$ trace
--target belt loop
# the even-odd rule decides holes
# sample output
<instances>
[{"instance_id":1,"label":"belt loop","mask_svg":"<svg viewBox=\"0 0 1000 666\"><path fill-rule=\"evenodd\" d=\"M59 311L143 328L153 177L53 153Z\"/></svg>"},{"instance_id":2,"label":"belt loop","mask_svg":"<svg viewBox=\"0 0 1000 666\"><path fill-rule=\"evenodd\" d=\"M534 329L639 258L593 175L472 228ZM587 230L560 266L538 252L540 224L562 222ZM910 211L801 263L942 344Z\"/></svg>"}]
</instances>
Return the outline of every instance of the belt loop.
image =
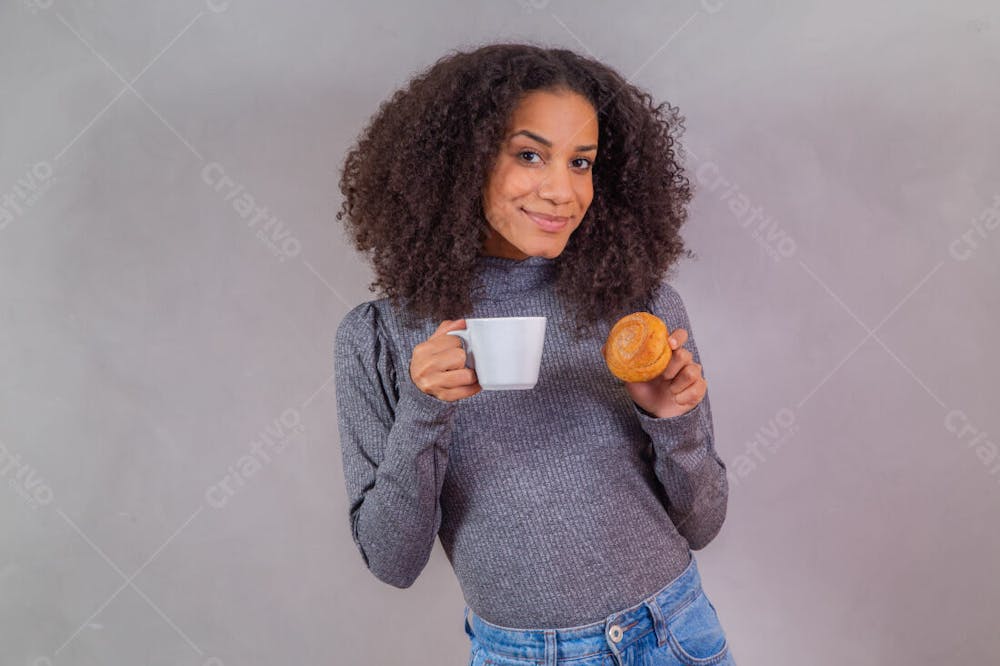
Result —
<instances>
[{"instance_id":1,"label":"belt loop","mask_svg":"<svg viewBox=\"0 0 1000 666\"><path fill-rule=\"evenodd\" d=\"M545 666L557 666L557 655L558 651L557 646L557 641L556 630L552 629L544 630L545 638Z\"/></svg>"},{"instance_id":2,"label":"belt loop","mask_svg":"<svg viewBox=\"0 0 1000 666\"><path fill-rule=\"evenodd\" d=\"M660 648L668 642L668 632L666 622L661 608L654 597L644 602L651 614L655 631L657 638L657 644Z\"/></svg>"}]
</instances>

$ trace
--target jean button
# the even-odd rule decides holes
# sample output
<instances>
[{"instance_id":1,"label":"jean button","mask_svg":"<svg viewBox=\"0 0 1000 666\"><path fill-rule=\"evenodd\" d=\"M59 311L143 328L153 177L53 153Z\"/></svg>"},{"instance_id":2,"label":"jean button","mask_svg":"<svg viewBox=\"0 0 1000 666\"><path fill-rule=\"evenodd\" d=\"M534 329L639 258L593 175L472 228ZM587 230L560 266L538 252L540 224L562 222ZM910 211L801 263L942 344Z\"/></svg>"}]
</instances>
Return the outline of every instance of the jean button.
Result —
<instances>
[{"instance_id":1,"label":"jean button","mask_svg":"<svg viewBox=\"0 0 1000 666\"><path fill-rule=\"evenodd\" d=\"M618 643L622 639L623 633L621 628L616 623L609 628L609 636L613 642Z\"/></svg>"}]
</instances>

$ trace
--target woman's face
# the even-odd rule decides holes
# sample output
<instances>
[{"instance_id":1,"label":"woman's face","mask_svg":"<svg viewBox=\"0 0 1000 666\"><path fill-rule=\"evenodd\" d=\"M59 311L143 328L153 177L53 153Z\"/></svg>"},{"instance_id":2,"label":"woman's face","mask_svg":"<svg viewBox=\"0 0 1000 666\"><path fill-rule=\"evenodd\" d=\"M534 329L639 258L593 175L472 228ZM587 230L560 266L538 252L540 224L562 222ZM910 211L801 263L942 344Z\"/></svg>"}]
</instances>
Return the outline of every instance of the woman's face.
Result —
<instances>
[{"instance_id":1,"label":"woman's face","mask_svg":"<svg viewBox=\"0 0 1000 666\"><path fill-rule=\"evenodd\" d=\"M592 165L597 153L598 124L596 111L587 99L576 93L536 91L527 94L516 108L495 164L483 190L483 208L491 230L482 250L484 254L521 260L530 256L556 257L561 253L586 212L593 198ZM547 222L545 217L557 218Z\"/></svg>"}]
</instances>

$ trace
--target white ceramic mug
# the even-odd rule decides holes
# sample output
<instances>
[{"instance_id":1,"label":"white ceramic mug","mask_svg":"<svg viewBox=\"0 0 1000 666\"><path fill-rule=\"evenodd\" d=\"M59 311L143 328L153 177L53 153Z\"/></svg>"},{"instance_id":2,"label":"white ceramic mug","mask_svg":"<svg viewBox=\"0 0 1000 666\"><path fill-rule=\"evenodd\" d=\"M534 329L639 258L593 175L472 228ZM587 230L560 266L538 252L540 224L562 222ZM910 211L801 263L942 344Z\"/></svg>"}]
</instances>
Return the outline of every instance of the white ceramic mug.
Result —
<instances>
[{"instance_id":1,"label":"white ceramic mug","mask_svg":"<svg viewBox=\"0 0 1000 666\"><path fill-rule=\"evenodd\" d=\"M496 318L465 318L466 329L449 331L448 335L455 335L463 340L467 356L467 366L475 370L479 383L483 390L531 389L536 385L539 373L545 333L546 317L500 317Z\"/></svg>"}]
</instances>

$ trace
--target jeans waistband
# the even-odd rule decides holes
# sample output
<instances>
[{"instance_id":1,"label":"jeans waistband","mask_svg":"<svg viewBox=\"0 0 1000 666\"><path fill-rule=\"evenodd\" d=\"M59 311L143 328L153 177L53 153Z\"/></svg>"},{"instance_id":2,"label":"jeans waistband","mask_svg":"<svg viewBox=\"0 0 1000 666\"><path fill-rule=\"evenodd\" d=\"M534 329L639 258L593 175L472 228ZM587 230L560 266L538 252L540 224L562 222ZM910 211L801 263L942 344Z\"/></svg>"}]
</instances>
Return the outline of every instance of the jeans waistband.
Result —
<instances>
[{"instance_id":1,"label":"jeans waistband","mask_svg":"<svg viewBox=\"0 0 1000 666\"><path fill-rule=\"evenodd\" d=\"M667 643L666 620L677 610L682 609L701 590L701 580L693 553L685 570L665 586L634 606L613 613L601 621L574 627L539 629L503 627L486 621L466 606L466 632L490 652L515 659L533 660L541 664L554 665L557 659L580 657L601 652L611 652L617 654L627 646L652 631L656 632L658 646Z\"/></svg>"}]
</instances>

